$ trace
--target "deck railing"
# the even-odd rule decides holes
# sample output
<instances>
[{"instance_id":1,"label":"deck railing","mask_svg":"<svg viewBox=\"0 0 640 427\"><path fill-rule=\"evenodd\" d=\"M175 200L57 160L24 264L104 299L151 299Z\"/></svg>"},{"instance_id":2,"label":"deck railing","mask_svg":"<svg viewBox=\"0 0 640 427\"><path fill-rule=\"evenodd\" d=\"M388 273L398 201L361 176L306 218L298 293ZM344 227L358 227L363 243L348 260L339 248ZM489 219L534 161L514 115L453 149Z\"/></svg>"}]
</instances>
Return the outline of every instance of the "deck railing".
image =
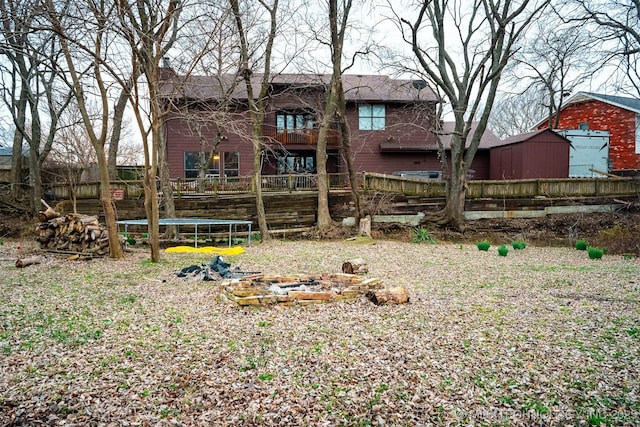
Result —
<instances>
[{"instance_id":1,"label":"deck railing","mask_svg":"<svg viewBox=\"0 0 640 427\"><path fill-rule=\"evenodd\" d=\"M270 141L280 143L284 145L298 144L305 145L315 145L318 143L319 131L318 129L278 129L272 126L265 126L263 129L263 137ZM339 135L337 131L330 129L327 136L327 146L335 146L339 144Z\"/></svg>"},{"instance_id":2,"label":"deck railing","mask_svg":"<svg viewBox=\"0 0 640 427\"><path fill-rule=\"evenodd\" d=\"M242 176L240 177L215 177L186 179L180 178L170 180L175 197L203 195L229 194L255 192L256 187L253 176ZM317 190L317 174L290 174L286 175L261 175L261 187L263 192L278 192L311 191ZM144 196L143 181L137 180L133 181L115 181L110 184L113 195L119 194L126 198L136 198ZM73 189L77 199L99 198L100 188L100 182L74 184ZM72 191L70 185L63 183L54 183L47 186L47 196L62 199L70 199ZM333 173L327 175L329 190L336 190L350 188L348 174Z\"/></svg>"},{"instance_id":3,"label":"deck railing","mask_svg":"<svg viewBox=\"0 0 640 427\"><path fill-rule=\"evenodd\" d=\"M556 197L575 197L640 195L640 178L568 178L566 179L541 179L482 181L478 180L469 182L466 197L470 199L483 198ZM437 198L445 196L445 181L439 180L424 181L374 173L358 174L358 187L368 191L378 191ZM175 197L243 193L254 192L256 187L253 176L231 177L195 179L176 179L171 181ZM290 174L288 175L261 175L261 187L263 192L278 192L317 191L318 177L314 174ZM142 181L114 181L111 186L112 193L130 199L144 196ZM100 184L94 182L74 185L76 199L99 198ZM48 185L45 197L56 197L60 199L71 199L71 192L68 184L61 183ZM350 188L348 174L328 174L329 190L342 190Z\"/></svg>"}]
</instances>

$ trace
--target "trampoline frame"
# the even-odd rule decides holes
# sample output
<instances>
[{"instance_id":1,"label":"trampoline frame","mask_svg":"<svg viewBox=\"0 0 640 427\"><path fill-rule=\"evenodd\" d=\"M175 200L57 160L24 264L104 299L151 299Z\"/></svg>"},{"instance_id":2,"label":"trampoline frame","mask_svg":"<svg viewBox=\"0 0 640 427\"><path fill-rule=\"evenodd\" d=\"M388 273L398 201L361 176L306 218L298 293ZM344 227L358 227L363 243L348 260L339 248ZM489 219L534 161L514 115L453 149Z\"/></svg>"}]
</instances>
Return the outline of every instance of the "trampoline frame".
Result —
<instances>
[{"instance_id":1,"label":"trampoline frame","mask_svg":"<svg viewBox=\"0 0 640 427\"><path fill-rule=\"evenodd\" d=\"M211 234L211 226L219 226L224 225L228 226L228 244L230 248L232 244L232 235L237 233L237 225L243 225L248 226L248 245L251 245L251 235L252 221L232 220L202 219L204 218L160 218L158 226L165 226L174 225L178 227L178 233L180 225L194 225L194 235L195 247L198 247L198 225L205 225L209 227L208 233ZM124 232L128 234L128 226L133 225L148 226L148 219L136 219L134 220L120 220L115 222L117 223L119 233L119 225L124 225Z\"/></svg>"}]
</instances>

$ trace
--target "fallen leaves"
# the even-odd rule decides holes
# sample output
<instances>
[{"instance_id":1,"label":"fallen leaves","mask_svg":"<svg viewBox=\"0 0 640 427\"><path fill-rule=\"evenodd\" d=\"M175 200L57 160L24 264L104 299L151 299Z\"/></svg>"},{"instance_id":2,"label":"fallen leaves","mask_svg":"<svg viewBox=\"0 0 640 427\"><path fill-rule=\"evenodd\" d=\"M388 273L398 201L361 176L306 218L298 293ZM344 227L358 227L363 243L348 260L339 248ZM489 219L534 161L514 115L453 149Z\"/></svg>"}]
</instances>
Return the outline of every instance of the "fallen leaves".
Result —
<instances>
[{"instance_id":1,"label":"fallen leaves","mask_svg":"<svg viewBox=\"0 0 640 427\"><path fill-rule=\"evenodd\" d=\"M375 246L344 245L339 242L278 242L246 248L246 253L227 260L245 270L284 275L338 272L345 259L362 258L368 263L370 277L378 277L390 286L405 286L411 294L410 304L377 307L363 298L351 303L332 303L309 306L241 309L218 301L217 283L178 279L174 272L187 265L209 262L205 256L190 254L165 254L160 265L148 264L146 252L134 253L124 261L100 260L69 262L50 257L26 270L3 264L0 303L0 424L97 425L465 425L636 424L640 417L638 353L640 349L638 314L640 263L608 255L596 263L572 249L531 247L505 257L479 252L473 245L424 245L379 241Z\"/></svg>"}]
</instances>

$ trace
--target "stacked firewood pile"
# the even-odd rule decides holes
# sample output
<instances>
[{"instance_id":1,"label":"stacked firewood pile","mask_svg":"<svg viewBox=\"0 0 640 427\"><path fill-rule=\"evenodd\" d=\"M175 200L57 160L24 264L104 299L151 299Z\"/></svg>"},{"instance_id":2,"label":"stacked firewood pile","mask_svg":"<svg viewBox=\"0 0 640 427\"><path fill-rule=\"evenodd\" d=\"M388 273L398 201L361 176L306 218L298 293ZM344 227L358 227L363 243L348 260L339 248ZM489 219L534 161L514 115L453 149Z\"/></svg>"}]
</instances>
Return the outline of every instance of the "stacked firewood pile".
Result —
<instances>
[{"instance_id":1,"label":"stacked firewood pile","mask_svg":"<svg viewBox=\"0 0 640 427\"><path fill-rule=\"evenodd\" d=\"M106 227L100 225L97 217L73 213L63 215L48 206L47 209L38 213L39 224L36 228L37 240L40 244L41 249L78 253L101 255L106 255L109 251L108 233Z\"/></svg>"}]
</instances>

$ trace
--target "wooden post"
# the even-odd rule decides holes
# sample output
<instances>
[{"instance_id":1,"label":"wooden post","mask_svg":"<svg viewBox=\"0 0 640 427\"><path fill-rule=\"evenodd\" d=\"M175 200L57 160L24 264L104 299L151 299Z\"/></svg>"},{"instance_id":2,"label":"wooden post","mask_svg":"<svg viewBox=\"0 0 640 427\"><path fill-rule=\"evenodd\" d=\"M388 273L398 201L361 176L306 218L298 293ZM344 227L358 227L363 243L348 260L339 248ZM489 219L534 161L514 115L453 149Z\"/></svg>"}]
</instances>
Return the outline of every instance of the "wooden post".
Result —
<instances>
[{"instance_id":1,"label":"wooden post","mask_svg":"<svg viewBox=\"0 0 640 427\"><path fill-rule=\"evenodd\" d=\"M360 218L359 225L359 235L365 235L370 238L371 238L371 217L367 215L365 218Z\"/></svg>"}]
</instances>

